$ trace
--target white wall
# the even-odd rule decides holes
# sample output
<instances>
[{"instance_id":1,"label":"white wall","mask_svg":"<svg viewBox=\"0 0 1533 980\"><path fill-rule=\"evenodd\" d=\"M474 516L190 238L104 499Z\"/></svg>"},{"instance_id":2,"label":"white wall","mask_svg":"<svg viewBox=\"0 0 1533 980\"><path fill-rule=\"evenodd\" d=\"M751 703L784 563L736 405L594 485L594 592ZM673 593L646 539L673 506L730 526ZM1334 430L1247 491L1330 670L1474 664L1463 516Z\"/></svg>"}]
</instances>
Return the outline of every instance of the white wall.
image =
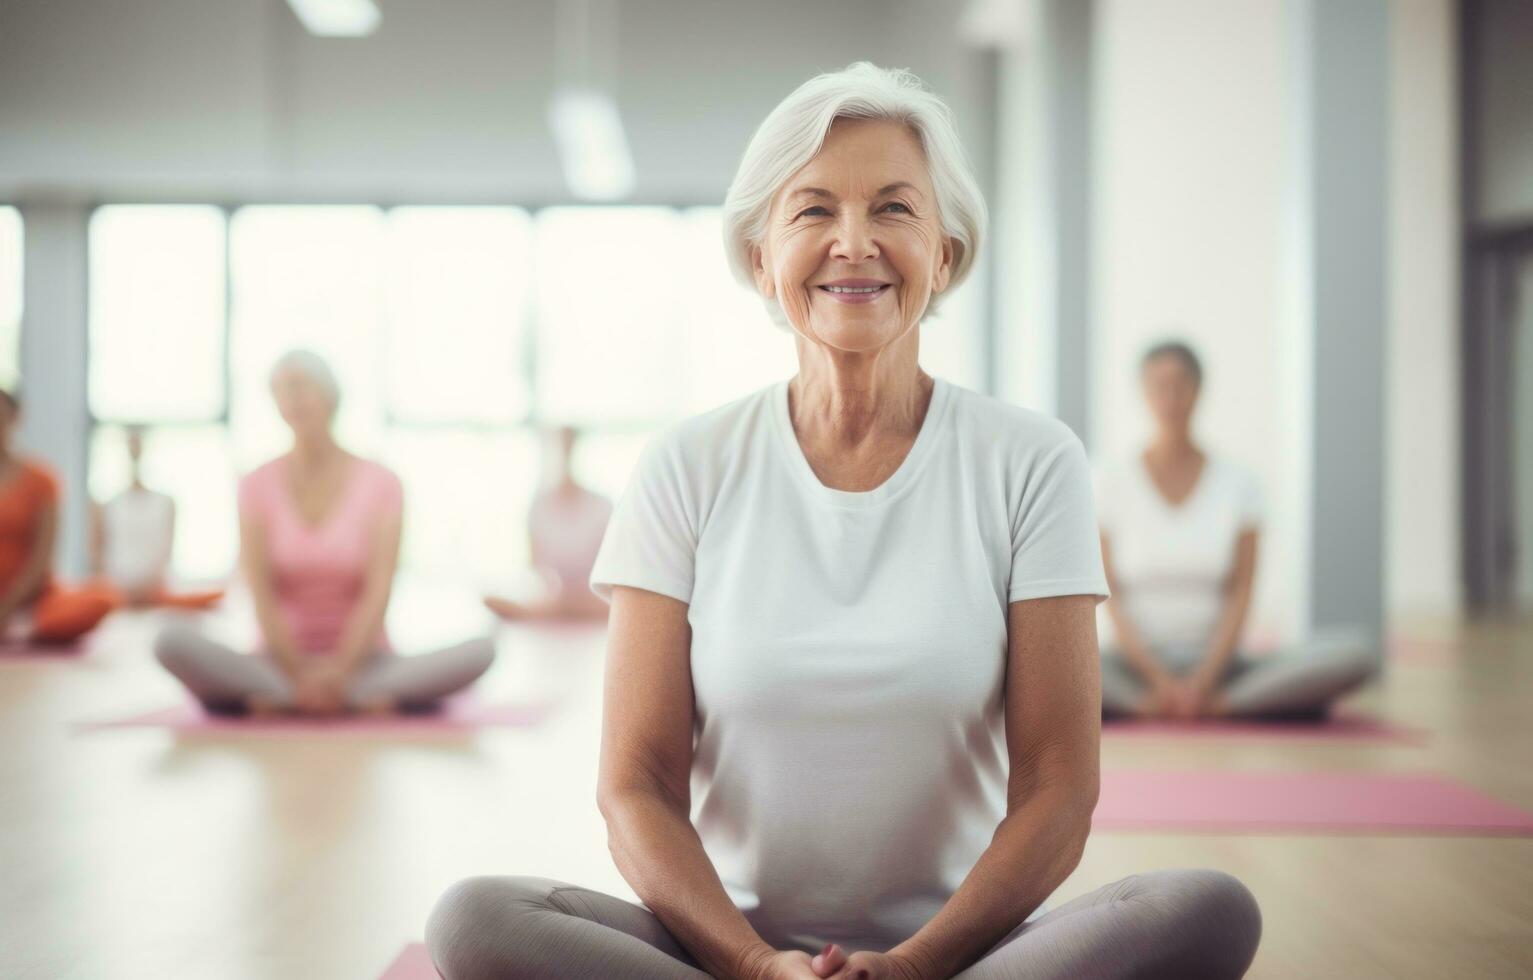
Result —
<instances>
[{"instance_id":1,"label":"white wall","mask_svg":"<svg viewBox=\"0 0 1533 980\"><path fill-rule=\"evenodd\" d=\"M1098 0L1097 21L1095 224L1093 409L1094 445L1103 453L1121 456L1141 447L1149 431L1137 384L1137 359L1151 342L1172 335L1190 340L1205 361L1206 381L1197 427L1204 444L1254 469L1266 490L1268 512L1250 634L1256 640L1290 636L1300 621L1299 503L1288 489L1298 468L1296 431L1302 421L1285 409L1296 354L1287 347L1283 309L1288 90L1287 25L1283 0Z\"/></svg>"},{"instance_id":2,"label":"white wall","mask_svg":"<svg viewBox=\"0 0 1533 980\"><path fill-rule=\"evenodd\" d=\"M1386 604L1392 619L1460 614L1462 603L1460 500L1461 496L1458 280L1458 197L1454 6L1452 0L1395 0L1392 6L1391 61L1390 315L1387 390L1388 419L1386 551Z\"/></svg>"}]
</instances>

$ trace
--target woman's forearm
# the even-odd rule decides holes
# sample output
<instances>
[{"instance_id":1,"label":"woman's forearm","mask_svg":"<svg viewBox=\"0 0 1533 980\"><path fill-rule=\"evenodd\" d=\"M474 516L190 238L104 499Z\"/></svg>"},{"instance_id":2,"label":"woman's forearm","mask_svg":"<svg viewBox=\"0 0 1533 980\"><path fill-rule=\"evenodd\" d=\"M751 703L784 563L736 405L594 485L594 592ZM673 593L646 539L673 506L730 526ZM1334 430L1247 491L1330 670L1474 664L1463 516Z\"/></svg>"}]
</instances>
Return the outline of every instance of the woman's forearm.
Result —
<instances>
[{"instance_id":1,"label":"woman's forearm","mask_svg":"<svg viewBox=\"0 0 1533 980\"><path fill-rule=\"evenodd\" d=\"M673 802L653 792L629 790L605 796L600 804L608 826L609 849L620 872L648 908L711 976L721 978L757 978L766 960L775 952L753 929L726 892L687 814Z\"/></svg>"},{"instance_id":2,"label":"woman's forearm","mask_svg":"<svg viewBox=\"0 0 1533 980\"><path fill-rule=\"evenodd\" d=\"M258 625L267 648L280 667L289 672L295 668L298 658L298 651L285 621L281 615L269 585L251 579L250 586Z\"/></svg>"},{"instance_id":3,"label":"woman's forearm","mask_svg":"<svg viewBox=\"0 0 1533 980\"><path fill-rule=\"evenodd\" d=\"M923 980L944 980L971 965L1033 912L1070 874L1081 860L1097 795L1062 784L1037 792L1004 819L989 845L953 896L923 928L889 952L913 963Z\"/></svg>"},{"instance_id":4,"label":"woman's forearm","mask_svg":"<svg viewBox=\"0 0 1533 980\"><path fill-rule=\"evenodd\" d=\"M1199 669L1214 677L1220 676L1234 655L1236 645L1245 622L1251 601L1251 588L1237 588L1228 594L1221 615Z\"/></svg>"},{"instance_id":5,"label":"woman's forearm","mask_svg":"<svg viewBox=\"0 0 1533 980\"><path fill-rule=\"evenodd\" d=\"M1132 669L1144 680L1152 681L1157 677L1167 673L1166 668L1157 660L1144 643L1132 621L1121 609L1115 599L1107 599L1108 614L1113 626L1121 653Z\"/></svg>"},{"instance_id":6,"label":"woman's forearm","mask_svg":"<svg viewBox=\"0 0 1533 980\"><path fill-rule=\"evenodd\" d=\"M339 666L344 670L350 671L360 664L365 658L373 653L383 626L391 590L385 582L382 586L369 588L353 610L344 627L335 652Z\"/></svg>"}]
</instances>

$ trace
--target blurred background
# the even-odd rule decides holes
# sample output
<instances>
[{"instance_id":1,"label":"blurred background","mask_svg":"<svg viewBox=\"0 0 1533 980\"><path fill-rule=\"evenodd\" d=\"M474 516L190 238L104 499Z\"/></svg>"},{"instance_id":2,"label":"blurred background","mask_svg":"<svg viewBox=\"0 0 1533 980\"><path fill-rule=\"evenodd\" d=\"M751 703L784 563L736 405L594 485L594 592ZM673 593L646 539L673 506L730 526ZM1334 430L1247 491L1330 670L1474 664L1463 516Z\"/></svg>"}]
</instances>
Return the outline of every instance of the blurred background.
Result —
<instances>
[{"instance_id":1,"label":"blurred background","mask_svg":"<svg viewBox=\"0 0 1533 980\"><path fill-rule=\"evenodd\" d=\"M183 582L223 582L236 562L235 481L287 445L266 385L272 361L295 344L323 353L341 378L340 440L396 469L407 486L403 574L472 595L527 565L526 511L538 488L548 426L580 426L574 469L584 484L616 497L646 440L663 425L746 394L795 371L792 342L725 270L718 207L753 128L796 84L859 59L913 70L952 107L993 214L979 270L922 333L922 362L932 374L1063 418L1098 459L1130 453L1149 433L1136 379L1140 354L1157 339L1186 338L1205 362L1200 438L1258 473L1269 507L1249 633L1253 645L1275 645L1328 625L1365 623L1392 651L1459 650L1488 635L1501 671L1468 682L1451 713L1476 718L1487 689L1526 679L1533 654L1533 512L1533 1L1514 0L516 0L0 0L0 384L23 392L22 447L54 468L65 487L57 562L65 576L86 572L88 506L126 485L125 426L146 426L145 480L179 505L173 572ZM313 973L271 934L231 975L363 976L395 941L341 941ZM214 976L213 959L169 960L111 928L123 974ZM415 867L417 894L389 909L402 944L441 884L482 854ZM63 975L64 904L31 920L44 938L27 947L36 975ZM1527 905L1513 903L1495 936L1526 941ZM1533 868L1525 840L1487 861ZM1503 770L1505 790L1533 805L1533 786ZM1497 701L1503 727L1518 705Z\"/></svg>"}]
</instances>

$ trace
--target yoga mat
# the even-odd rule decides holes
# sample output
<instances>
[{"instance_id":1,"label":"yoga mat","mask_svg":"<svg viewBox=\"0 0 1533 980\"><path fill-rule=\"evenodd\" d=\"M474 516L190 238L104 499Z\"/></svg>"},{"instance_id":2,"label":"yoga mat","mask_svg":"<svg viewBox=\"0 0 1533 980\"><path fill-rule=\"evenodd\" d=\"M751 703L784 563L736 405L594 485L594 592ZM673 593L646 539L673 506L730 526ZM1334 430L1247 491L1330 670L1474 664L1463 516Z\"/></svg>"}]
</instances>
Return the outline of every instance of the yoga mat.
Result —
<instances>
[{"instance_id":1,"label":"yoga mat","mask_svg":"<svg viewBox=\"0 0 1533 980\"><path fill-rule=\"evenodd\" d=\"M77 728L88 731L128 728L162 728L179 732L259 737L408 735L425 736L457 735L492 727L528 727L538 724L550 712L552 705L487 704L472 698L449 699L437 712L380 717L353 716L337 719L282 717L259 719L210 715L193 701L126 717L78 723Z\"/></svg>"},{"instance_id":2,"label":"yoga mat","mask_svg":"<svg viewBox=\"0 0 1533 980\"><path fill-rule=\"evenodd\" d=\"M1319 721L1204 720L1195 722L1115 719L1104 720L1102 730L1104 738L1281 740L1285 741L1324 742L1328 741L1419 745L1427 742L1427 733L1423 730L1395 724L1362 713L1344 713Z\"/></svg>"},{"instance_id":3,"label":"yoga mat","mask_svg":"<svg viewBox=\"0 0 1533 980\"><path fill-rule=\"evenodd\" d=\"M1222 833L1341 833L1492 836L1533 836L1533 813L1497 800L1455 781L1434 775L1330 772L1165 771L1115 770L1102 773L1101 794L1093 819L1093 829Z\"/></svg>"},{"instance_id":4,"label":"yoga mat","mask_svg":"<svg viewBox=\"0 0 1533 980\"><path fill-rule=\"evenodd\" d=\"M430 959L427 949L423 944L415 943L405 947L379 978L379 980L440 980L440 976Z\"/></svg>"}]
</instances>

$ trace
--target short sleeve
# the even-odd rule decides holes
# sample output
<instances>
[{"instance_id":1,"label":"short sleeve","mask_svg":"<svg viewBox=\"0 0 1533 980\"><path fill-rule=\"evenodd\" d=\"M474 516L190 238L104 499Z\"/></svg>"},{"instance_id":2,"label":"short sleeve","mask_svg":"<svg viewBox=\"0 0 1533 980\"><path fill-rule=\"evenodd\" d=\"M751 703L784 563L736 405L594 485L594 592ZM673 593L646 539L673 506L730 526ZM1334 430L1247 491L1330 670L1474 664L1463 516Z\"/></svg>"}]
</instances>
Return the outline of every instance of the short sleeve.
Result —
<instances>
[{"instance_id":1,"label":"short sleeve","mask_svg":"<svg viewBox=\"0 0 1533 980\"><path fill-rule=\"evenodd\" d=\"M403 491L402 480L391 470L379 464L378 471L375 503L377 516L384 519L401 517L403 510Z\"/></svg>"},{"instance_id":2,"label":"short sleeve","mask_svg":"<svg viewBox=\"0 0 1533 980\"><path fill-rule=\"evenodd\" d=\"M32 475L32 493L39 505L55 503L60 499L60 486L57 478L49 467L41 464L29 464Z\"/></svg>"},{"instance_id":3,"label":"short sleeve","mask_svg":"<svg viewBox=\"0 0 1533 980\"><path fill-rule=\"evenodd\" d=\"M594 593L610 603L614 585L628 586L663 594L684 602L691 602L698 535L695 500L687 483L685 464L673 442L662 436L643 451L626 487L613 510L593 566L589 584Z\"/></svg>"},{"instance_id":4,"label":"short sleeve","mask_svg":"<svg viewBox=\"0 0 1533 980\"><path fill-rule=\"evenodd\" d=\"M242 477L238 483L237 496L238 513L241 519L251 519L266 520L269 516L271 504L271 493L267 469L263 468L251 472Z\"/></svg>"},{"instance_id":5,"label":"short sleeve","mask_svg":"<svg viewBox=\"0 0 1533 980\"><path fill-rule=\"evenodd\" d=\"M1237 503L1240 529L1245 530L1258 528L1262 525L1264 517L1264 500L1261 486L1254 474L1241 469L1238 473L1237 491L1238 495Z\"/></svg>"},{"instance_id":6,"label":"short sleeve","mask_svg":"<svg viewBox=\"0 0 1533 980\"><path fill-rule=\"evenodd\" d=\"M1043 597L1084 594L1105 598L1109 595L1102 560L1099 532L1093 499L1092 471L1080 441L1073 436L1043 459L1025 481L1020 503L1012 517L1012 560L1008 598L1010 602Z\"/></svg>"}]
</instances>

